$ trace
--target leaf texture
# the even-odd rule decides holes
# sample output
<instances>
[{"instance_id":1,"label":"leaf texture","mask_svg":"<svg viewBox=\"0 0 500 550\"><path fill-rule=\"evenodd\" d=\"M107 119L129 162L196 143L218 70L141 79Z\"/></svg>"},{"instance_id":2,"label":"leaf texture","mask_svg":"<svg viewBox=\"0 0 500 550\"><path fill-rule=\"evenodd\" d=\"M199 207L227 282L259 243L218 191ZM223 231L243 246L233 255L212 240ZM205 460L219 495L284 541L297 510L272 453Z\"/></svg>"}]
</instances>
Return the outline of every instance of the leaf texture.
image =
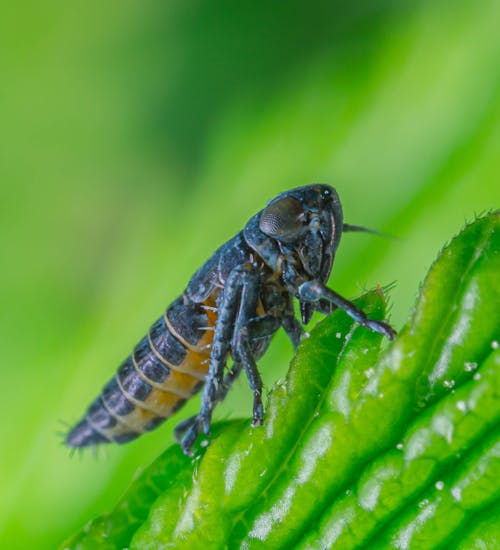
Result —
<instances>
[{"instance_id":1,"label":"leaf texture","mask_svg":"<svg viewBox=\"0 0 500 550\"><path fill-rule=\"evenodd\" d=\"M199 461L184 457L177 446L171 447L136 480L113 512L93 521L62 548L240 548L244 549L391 548L481 548L484 541L492 548L499 545L498 514L500 491L499 403L500 399L500 217L496 211L472 222L441 251L421 288L412 318L388 348L380 336L357 325L341 310L320 322L300 345L284 382L277 382L269 394L264 427L252 428L247 420L229 422L216 428L209 448L199 450ZM379 289L364 294L356 302L371 318L382 319L386 317L384 293Z\"/></svg>"}]
</instances>

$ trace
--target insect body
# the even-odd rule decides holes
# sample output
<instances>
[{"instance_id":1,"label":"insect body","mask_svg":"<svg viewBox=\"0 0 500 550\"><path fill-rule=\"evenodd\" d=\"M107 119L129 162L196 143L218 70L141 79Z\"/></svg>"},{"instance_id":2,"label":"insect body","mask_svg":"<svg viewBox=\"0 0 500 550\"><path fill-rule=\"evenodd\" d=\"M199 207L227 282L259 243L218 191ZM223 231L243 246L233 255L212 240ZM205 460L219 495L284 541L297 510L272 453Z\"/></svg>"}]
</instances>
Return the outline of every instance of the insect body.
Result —
<instances>
[{"instance_id":1,"label":"insect body","mask_svg":"<svg viewBox=\"0 0 500 550\"><path fill-rule=\"evenodd\" d=\"M298 345L303 329L294 314L292 298L299 299L302 324L308 323L314 311L329 313L339 306L360 324L392 339L396 333L387 323L369 319L352 303L325 286L331 271L333 260L343 231L359 231L365 228L344 224L340 199L331 186L315 184L293 189L279 195L248 221L244 229L217 250L209 260L194 274L183 294L171 304L124 362L96 400L91 404L83 418L66 437L67 446L82 447L109 442L123 443L153 429L170 416L203 387L200 413L177 426L175 433L185 453L189 452L200 431L208 435L214 405L224 398L233 380L244 369L254 398L253 426L263 422L262 383L256 361L266 350L273 334L282 326L294 344ZM228 358L233 360L232 368L225 374Z\"/></svg>"}]
</instances>

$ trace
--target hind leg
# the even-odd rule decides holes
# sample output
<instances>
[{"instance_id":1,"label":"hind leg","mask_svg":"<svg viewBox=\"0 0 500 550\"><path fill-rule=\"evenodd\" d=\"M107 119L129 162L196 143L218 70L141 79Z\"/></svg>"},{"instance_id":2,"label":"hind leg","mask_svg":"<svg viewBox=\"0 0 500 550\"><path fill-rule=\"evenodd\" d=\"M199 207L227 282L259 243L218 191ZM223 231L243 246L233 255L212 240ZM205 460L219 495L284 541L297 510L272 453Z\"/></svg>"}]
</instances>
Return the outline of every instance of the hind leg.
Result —
<instances>
[{"instance_id":1,"label":"hind leg","mask_svg":"<svg viewBox=\"0 0 500 550\"><path fill-rule=\"evenodd\" d=\"M243 366L239 363L235 363L225 376L222 384L219 388L216 398L216 403L222 402L225 398L233 383L241 372ZM188 418L178 424L174 430L174 438L179 444L186 433L198 420L198 414Z\"/></svg>"},{"instance_id":2,"label":"hind leg","mask_svg":"<svg viewBox=\"0 0 500 550\"><path fill-rule=\"evenodd\" d=\"M253 308L253 316L255 314L260 286L260 275L252 265L241 265L234 268L227 279L218 306L218 314L211 351L210 363L202 395L200 412L193 421L182 438L181 445L185 454L191 454L191 448L197 436L201 430L208 436L213 408L217 401L217 397L223 382L223 375L233 336L236 319L241 302L251 300L247 305L249 309Z\"/></svg>"}]
</instances>

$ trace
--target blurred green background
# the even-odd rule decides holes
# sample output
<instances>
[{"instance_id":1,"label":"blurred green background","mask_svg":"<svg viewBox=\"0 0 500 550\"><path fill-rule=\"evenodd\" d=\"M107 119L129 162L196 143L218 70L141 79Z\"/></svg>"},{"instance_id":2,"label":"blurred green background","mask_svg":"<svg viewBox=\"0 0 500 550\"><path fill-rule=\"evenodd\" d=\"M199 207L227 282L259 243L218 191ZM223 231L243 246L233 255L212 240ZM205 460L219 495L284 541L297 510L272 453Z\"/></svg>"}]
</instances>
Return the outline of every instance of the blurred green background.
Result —
<instances>
[{"instance_id":1,"label":"blurred green background","mask_svg":"<svg viewBox=\"0 0 500 550\"><path fill-rule=\"evenodd\" d=\"M497 0L368 1L288 2L211 0L148 2L124 0L117 2L28 2L4 4L0 21L0 287L1 389L0 548L52 548L92 517L111 508L139 468L149 463L172 439L173 422L127 445L71 458L57 433L76 420L163 308L181 292L193 271L275 194L291 187L317 181L334 184L343 200L346 222L371 226L400 237L393 241L365 235L344 235L330 285L349 298L376 284L398 283L392 292L392 321L399 328L409 315L419 283L440 247L473 215L500 205L500 4ZM281 333L261 363L267 388L284 373L293 350ZM250 415L250 396L243 379L215 416ZM178 418L194 413L198 403L195 399Z\"/></svg>"}]
</instances>

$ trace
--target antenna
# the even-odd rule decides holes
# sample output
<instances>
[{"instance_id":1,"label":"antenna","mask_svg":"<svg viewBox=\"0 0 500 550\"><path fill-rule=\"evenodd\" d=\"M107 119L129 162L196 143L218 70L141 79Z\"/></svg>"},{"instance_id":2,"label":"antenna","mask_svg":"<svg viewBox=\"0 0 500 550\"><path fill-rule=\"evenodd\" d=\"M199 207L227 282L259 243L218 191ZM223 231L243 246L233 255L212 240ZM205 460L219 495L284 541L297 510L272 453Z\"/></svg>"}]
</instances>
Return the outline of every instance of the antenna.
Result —
<instances>
[{"instance_id":1,"label":"antenna","mask_svg":"<svg viewBox=\"0 0 500 550\"><path fill-rule=\"evenodd\" d=\"M391 239L395 240L395 237L386 233L364 227L365 226L354 225L343 223L343 232L363 232L373 234L384 238Z\"/></svg>"}]
</instances>

